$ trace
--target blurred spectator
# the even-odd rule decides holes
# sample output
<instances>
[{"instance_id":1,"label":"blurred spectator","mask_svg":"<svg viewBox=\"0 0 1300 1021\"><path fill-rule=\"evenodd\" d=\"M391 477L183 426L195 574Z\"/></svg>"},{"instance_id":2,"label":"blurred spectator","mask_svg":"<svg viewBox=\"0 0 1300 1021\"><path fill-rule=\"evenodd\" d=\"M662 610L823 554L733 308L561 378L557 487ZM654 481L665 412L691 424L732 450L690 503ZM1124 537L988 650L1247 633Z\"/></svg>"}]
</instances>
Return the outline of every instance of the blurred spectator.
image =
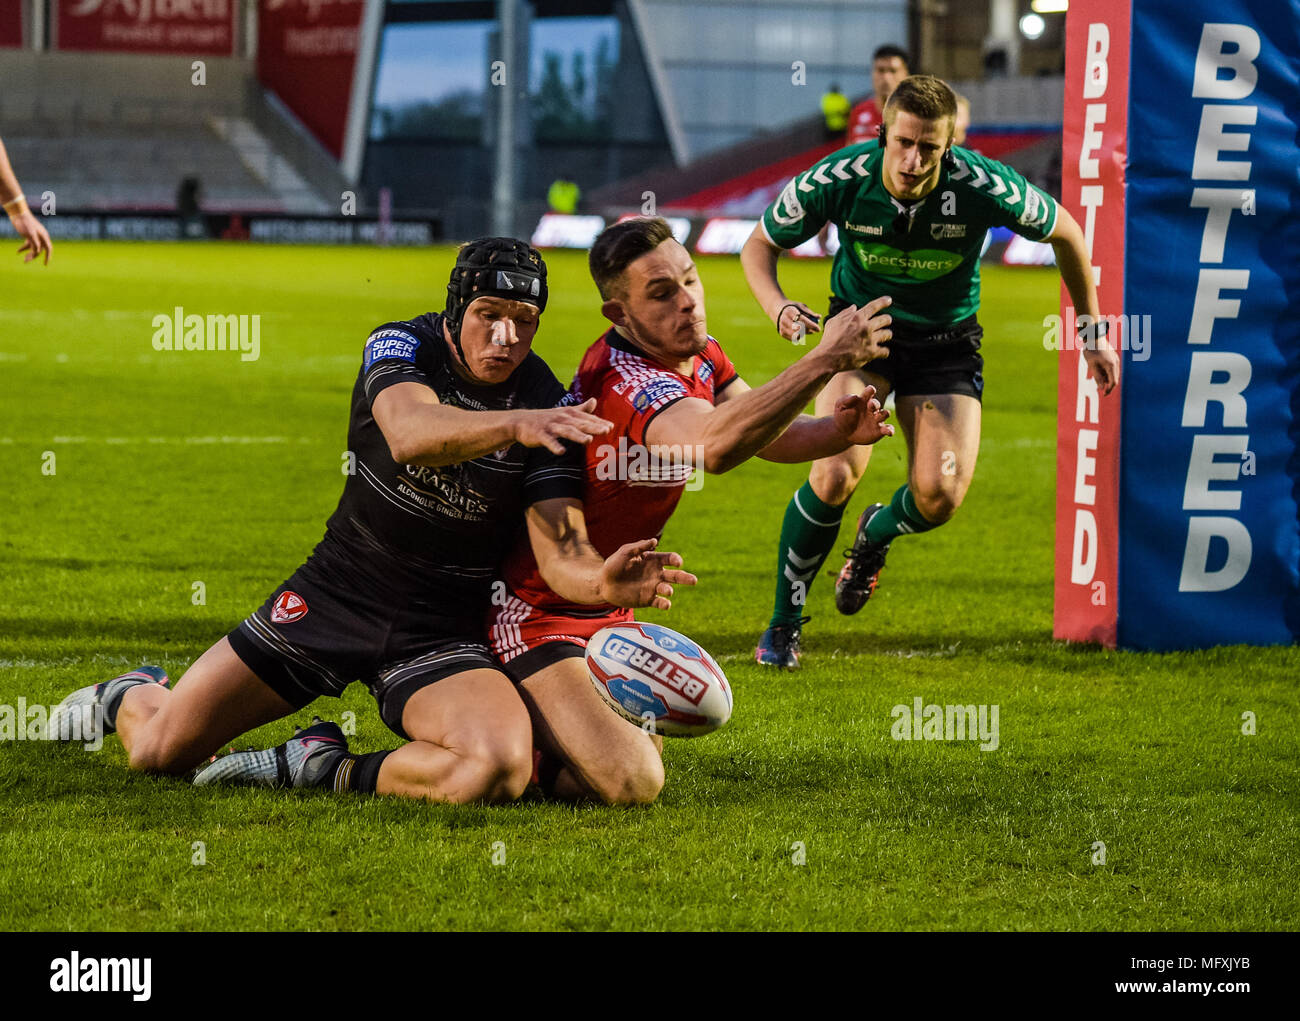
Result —
<instances>
[{"instance_id":1,"label":"blurred spectator","mask_svg":"<svg viewBox=\"0 0 1300 1021\"><path fill-rule=\"evenodd\" d=\"M241 241L248 240L250 236L249 231L240 214L232 214L227 225L220 235L223 240L237 240Z\"/></svg>"},{"instance_id":2,"label":"blurred spectator","mask_svg":"<svg viewBox=\"0 0 1300 1021\"><path fill-rule=\"evenodd\" d=\"M563 176L553 181L548 190L547 199L550 210L555 213L571 215L576 212L580 198L580 190L578 184Z\"/></svg>"},{"instance_id":3,"label":"blurred spectator","mask_svg":"<svg viewBox=\"0 0 1300 1021\"><path fill-rule=\"evenodd\" d=\"M180 236L183 239L206 237L206 226L200 209L201 183L197 177L192 175L183 178L178 189L176 201L178 214Z\"/></svg>"},{"instance_id":4,"label":"blurred spectator","mask_svg":"<svg viewBox=\"0 0 1300 1021\"><path fill-rule=\"evenodd\" d=\"M15 230L24 243L18 250L19 254L26 252L25 263L44 255L44 263L48 265L52 244L49 234L30 209L12 168L2 140L0 140L0 201Z\"/></svg>"},{"instance_id":5,"label":"blurred spectator","mask_svg":"<svg viewBox=\"0 0 1300 1021\"><path fill-rule=\"evenodd\" d=\"M828 141L844 134L847 128L851 106L849 99L840 91L837 83L832 83L821 99L821 108L824 119L825 137Z\"/></svg>"},{"instance_id":6,"label":"blurred spectator","mask_svg":"<svg viewBox=\"0 0 1300 1021\"><path fill-rule=\"evenodd\" d=\"M969 99L957 92L956 95L957 112L954 125L953 144L960 146L965 146L966 138L971 119L971 111Z\"/></svg>"},{"instance_id":7,"label":"blurred spectator","mask_svg":"<svg viewBox=\"0 0 1300 1021\"><path fill-rule=\"evenodd\" d=\"M850 113L847 142L853 144L870 140L876 136L878 127L882 122L881 111L899 82L910 74L907 52L891 43L879 47L872 56L872 83L874 96L855 106Z\"/></svg>"}]
</instances>

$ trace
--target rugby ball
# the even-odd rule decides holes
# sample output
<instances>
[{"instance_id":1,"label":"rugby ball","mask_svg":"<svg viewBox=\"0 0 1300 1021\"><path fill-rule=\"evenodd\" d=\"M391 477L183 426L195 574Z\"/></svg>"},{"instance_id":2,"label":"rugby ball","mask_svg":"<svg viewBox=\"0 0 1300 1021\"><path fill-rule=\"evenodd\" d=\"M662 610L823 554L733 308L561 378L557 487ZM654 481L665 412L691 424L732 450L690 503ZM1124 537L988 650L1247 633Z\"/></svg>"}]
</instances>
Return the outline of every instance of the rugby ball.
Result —
<instances>
[{"instance_id":1,"label":"rugby ball","mask_svg":"<svg viewBox=\"0 0 1300 1021\"><path fill-rule=\"evenodd\" d=\"M691 639L666 627L650 623L630 622L604 627L587 642L586 663L595 688L610 707L632 723L664 736L691 737L709 733L723 726L730 718L733 702L729 683L715 660Z\"/></svg>"}]
</instances>

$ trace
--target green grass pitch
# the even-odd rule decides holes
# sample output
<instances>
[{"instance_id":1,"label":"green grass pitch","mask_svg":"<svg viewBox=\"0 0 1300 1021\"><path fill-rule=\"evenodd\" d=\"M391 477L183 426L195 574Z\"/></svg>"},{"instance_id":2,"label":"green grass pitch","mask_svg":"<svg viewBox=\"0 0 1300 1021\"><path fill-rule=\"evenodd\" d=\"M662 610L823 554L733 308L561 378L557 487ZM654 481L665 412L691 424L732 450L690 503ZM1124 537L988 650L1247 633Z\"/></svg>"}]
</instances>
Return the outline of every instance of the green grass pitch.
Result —
<instances>
[{"instance_id":1,"label":"green grass pitch","mask_svg":"<svg viewBox=\"0 0 1300 1021\"><path fill-rule=\"evenodd\" d=\"M811 590L803 672L760 673L750 655L769 610L779 520L805 470L754 461L687 494L664 539L701 578L668 614L645 613L700 640L727 669L737 694L733 722L708 738L666 743L667 785L657 805L633 811L527 802L505 807L450 807L330 794L213 790L128 773L116 737L98 753L28 741L0 742L0 929L143 929L1276 929L1296 927L1300 899L1297 710L1300 655L1295 648L1225 648L1191 654L1127 654L1054 643L1051 638L1055 356L1043 350L1041 318L1055 308L1058 282L1050 269L985 271L986 412L980 461L967 503L948 527L896 542L881 590L857 618L836 615L828 576ZM0 704L56 702L70 689L150 661L177 675L296 568L318 539L341 490L348 402L365 336L376 323L441 308L451 252L237 246L58 244L49 269L0 262ZM768 380L796 354L757 312L735 259L702 259L711 326L752 385ZM550 255L552 295L536 347L565 381L602 324L581 254ZM153 351L151 317L179 306L188 312L261 315L261 357ZM915 699L1000 706L1000 746L891 740L891 708ZM326 718L355 713L355 750L395 747L364 688L354 685L342 700L314 705ZM849 514L896 489L904 474L903 443L882 442ZM785 262L782 275L790 292L821 306L827 292L825 262ZM286 720L251 734L248 744L278 744L290 731ZM1256 714L1257 734L1242 734L1244 712Z\"/></svg>"}]
</instances>

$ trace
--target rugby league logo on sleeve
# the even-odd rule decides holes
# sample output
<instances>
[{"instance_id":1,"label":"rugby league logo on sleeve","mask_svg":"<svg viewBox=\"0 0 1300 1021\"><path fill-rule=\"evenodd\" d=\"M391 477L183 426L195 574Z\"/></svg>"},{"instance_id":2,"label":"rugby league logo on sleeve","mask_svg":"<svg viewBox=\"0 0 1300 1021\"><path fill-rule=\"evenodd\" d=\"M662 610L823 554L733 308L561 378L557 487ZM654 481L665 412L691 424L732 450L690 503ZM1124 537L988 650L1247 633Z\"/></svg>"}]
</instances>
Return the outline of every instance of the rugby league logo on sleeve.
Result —
<instances>
[{"instance_id":1,"label":"rugby league logo on sleeve","mask_svg":"<svg viewBox=\"0 0 1300 1021\"><path fill-rule=\"evenodd\" d=\"M382 359L392 358L414 363L416 359L416 351L419 346L419 339L405 331L394 329L376 331L368 338L365 347L364 369L368 370L376 362Z\"/></svg>"},{"instance_id":2,"label":"rugby league logo on sleeve","mask_svg":"<svg viewBox=\"0 0 1300 1021\"><path fill-rule=\"evenodd\" d=\"M308 607L306 601L294 591L284 591L275 599L271 611L271 623L284 624L295 622L305 616L308 612Z\"/></svg>"}]
</instances>

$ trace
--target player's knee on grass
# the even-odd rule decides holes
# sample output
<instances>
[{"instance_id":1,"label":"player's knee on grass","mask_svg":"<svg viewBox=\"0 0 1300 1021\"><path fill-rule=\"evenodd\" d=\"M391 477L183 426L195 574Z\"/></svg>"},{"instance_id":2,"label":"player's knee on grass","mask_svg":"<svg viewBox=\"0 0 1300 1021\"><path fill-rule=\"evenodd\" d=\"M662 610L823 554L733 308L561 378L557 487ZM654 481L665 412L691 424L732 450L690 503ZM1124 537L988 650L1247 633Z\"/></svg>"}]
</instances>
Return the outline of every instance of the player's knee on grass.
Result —
<instances>
[{"instance_id":1,"label":"player's knee on grass","mask_svg":"<svg viewBox=\"0 0 1300 1021\"><path fill-rule=\"evenodd\" d=\"M520 797L531 780L533 762L530 742L525 748L504 754L499 754L488 760L483 760L483 792L481 800L491 803L504 803L514 801Z\"/></svg>"},{"instance_id":2,"label":"player's knee on grass","mask_svg":"<svg viewBox=\"0 0 1300 1021\"><path fill-rule=\"evenodd\" d=\"M141 732L137 732L128 752L128 767L134 771L167 775L182 775L198 766L206 757L214 753L216 749L197 746L192 738L169 731L165 726L148 726Z\"/></svg>"},{"instance_id":3,"label":"player's knee on grass","mask_svg":"<svg viewBox=\"0 0 1300 1021\"><path fill-rule=\"evenodd\" d=\"M515 734L482 732L471 734L449 736L447 746L460 758L454 801L503 803L519 799L530 781L533 763L531 731Z\"/></svg>"},{"instance_id":4,"label":"player's knee on grass","mask_svg":"<svg viewBox=\"0 0 1300 1021\"><path fill-rule=\"evenodd\" d=\"M636 743L637 753L621 755L618 759L588 773L588 781L598 799L609 805L626 805L649 804L656 800L663 788L665 776L660 753L648 739Z\"/></svg>"}]
</instances>

